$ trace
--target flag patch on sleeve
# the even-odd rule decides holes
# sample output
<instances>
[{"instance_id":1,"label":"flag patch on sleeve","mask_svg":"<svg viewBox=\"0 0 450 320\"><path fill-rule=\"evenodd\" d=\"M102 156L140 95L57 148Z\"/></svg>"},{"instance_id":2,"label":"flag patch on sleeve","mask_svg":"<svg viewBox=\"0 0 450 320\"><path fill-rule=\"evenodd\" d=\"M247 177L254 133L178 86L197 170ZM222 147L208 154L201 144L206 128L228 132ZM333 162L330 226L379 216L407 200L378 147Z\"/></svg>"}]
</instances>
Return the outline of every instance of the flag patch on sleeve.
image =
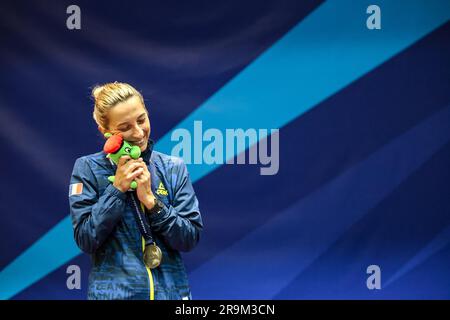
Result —
<instances>
[{"instance_id":1,"label":"flag patch on sleeve","mask_svg":"<svg viewBox=\"0 0 450 320\"><path fill-rule=\"evenodd\" d=\"M73 183L75 184L70 184L69 192L69 196L77 195L82 194L83 188L83 184L81 183Z\"/></svg>"}]
</instances>

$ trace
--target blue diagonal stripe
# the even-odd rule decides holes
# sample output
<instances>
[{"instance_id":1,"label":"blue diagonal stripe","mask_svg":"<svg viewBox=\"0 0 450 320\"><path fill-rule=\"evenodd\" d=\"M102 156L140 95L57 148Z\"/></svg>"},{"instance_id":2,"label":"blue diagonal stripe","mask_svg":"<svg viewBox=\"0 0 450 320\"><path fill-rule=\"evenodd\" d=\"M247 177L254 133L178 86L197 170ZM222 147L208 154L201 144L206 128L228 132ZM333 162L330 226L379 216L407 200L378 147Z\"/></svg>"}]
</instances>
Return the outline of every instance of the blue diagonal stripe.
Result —
<instances>
[{"instance_id":1,"label":"blue diagonal stripe","mask_svg":"<svg viewBox=\"0 0 450 320\"><path fill-rule=\"evenodd\" d=\"M324 3L289 32L274 45L216 93L203 103L199 108L178 124L175 128L185 128L193 132L193 122L200 119L203 123L203 129L216 128L224 132L228 128L280 128L390 58L445 22L450 18L450 1L376 1L381 8L382 30L368 30L366 26L366 8L370 3L366 1L331 1ZM201 178L220 165L203 165L191 164L188 170L194 178ZM159 141L159 151L170 153L175 143L170 140L170 132ZM239 149L237 154L245 150Z\"/></svg>"},{"instance_id":2,"label":"blue diagonal stripe","mask_svg":"<svg viewBox=\"0 0 450 320\"><path fill-rule=\"evenodd\" d=\"M450 105L376 151L365 160L359 163L310 195L302 199L261 226L189 274L192 289L198 299L272 299L285 287L308 267L360 219L379 203L450 140ZM407 266L412 265L424 256L448 243L448 229L425 252L411 261ZM379 172L395 172L395 175L380 175ZM272 236L272 241L267 241L268 235Z\"/></svg>"},{"instance_id":3,"label":"blue diagonal stripe","mask_svg":"<svg viewBox=\"0 0 450 320\"><path fill-rule=\"evenodd\" d=\"M450 242L450 226L447 226L437 235L425 246L421 249L410 259L396 271L394 275L386 281L384 288L386 288L412 270L417 267L438 252L447 246Z\"/></svg>"},{"instance_id":4,"label":"blue diagonal stripe","mask_svg":"<svg viewBox=\"0 0 450 320\"><path fill-rule=\"evenodd\" d=\"M223 131L227 128L280 128L396 54L439 26L448 21L450 12L450 1L376 1L382 11L382 30L368 30L365 23L367 16L365 12L369 2L344 0L326 2L319 7L185 119L175 127L193 130L193 120L202 120L204 128L217 128ZM10 298L79 254L79 250L75 247L69 218L66 218L46 234L4 269L0 274L0 298L5 299ZM189 170L194 182L218 167L218 165L190 165ZM156 149L170 154L174 144L167 133L156 145ZM236 153L243 151L238 149Z\"/></svg>"}]
</instances>

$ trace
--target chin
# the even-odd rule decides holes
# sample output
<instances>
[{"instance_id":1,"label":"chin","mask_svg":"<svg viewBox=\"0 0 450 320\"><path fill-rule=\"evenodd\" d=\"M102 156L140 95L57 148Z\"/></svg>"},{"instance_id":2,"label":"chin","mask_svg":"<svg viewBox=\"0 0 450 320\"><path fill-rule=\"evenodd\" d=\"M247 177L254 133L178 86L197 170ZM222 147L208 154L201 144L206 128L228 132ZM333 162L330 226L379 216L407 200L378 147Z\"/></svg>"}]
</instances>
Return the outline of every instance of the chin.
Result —
<instances>
[{"instance_id":1,"label":"chin","mask_svg":"<svg viewBox=\"0 0 450 320\"><path fill-rule=\"evenodd\" d=\"M141 146L140 147L141 152L143 152L147 149L148 143L145 144Z\"/></svg>"}]
</instances>

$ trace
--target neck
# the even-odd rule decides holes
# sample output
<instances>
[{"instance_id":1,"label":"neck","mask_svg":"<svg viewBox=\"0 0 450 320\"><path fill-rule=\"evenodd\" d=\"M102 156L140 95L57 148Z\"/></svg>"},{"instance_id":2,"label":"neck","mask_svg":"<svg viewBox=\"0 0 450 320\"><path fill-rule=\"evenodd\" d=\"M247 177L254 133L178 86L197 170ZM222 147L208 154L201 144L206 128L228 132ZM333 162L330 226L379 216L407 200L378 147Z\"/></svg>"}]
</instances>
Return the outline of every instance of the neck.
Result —
<instances>
[{"instance_id":1,"label":"neck","mask_svg":"<svg viewBox=\"0 0 450 320\"><path fill-rule=\"evenodd\" d=\"M154 142L153 140L149 139L146 150L144 150L141 154L141 156L146 163L149 164L151 155L153 150Z\"/></svg>"}]
</instances>

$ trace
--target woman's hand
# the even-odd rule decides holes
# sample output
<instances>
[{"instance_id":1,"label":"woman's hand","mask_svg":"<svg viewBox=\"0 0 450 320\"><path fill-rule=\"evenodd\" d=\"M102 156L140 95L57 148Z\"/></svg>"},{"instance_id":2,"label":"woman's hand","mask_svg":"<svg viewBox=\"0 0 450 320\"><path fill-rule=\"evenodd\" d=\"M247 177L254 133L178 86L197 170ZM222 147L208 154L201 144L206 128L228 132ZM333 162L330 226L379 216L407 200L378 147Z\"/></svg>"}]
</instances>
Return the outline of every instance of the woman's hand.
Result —
<instances>
[{"instance_id":1,"label":"woman's hand","mask_svg":"<svg viewBox=\"0 0 450 320\"><path fill-rule=\"evenodd\" d=\"M122 192L125 192L130 189L130 185L133 180L136 180L136 177L142 174L144 170L143 169L142 164L143 162L141 158L134 160L129 156L122 156L118 162L113 185Z\"/></svg>"},{"instance_id":2,"label":"woman's hand","mask_svg":"<svg viewBox=\"0 0 450 320\"><path fill-rule=\"evenodd\" d=\"M152 192L151 187L151 175L149 171L145 162L141 162L142 173L136 177L137 187L136 191L138 198L145 206L148 210L152 209L156 200Z\"/></svg>"}]
</instances>

